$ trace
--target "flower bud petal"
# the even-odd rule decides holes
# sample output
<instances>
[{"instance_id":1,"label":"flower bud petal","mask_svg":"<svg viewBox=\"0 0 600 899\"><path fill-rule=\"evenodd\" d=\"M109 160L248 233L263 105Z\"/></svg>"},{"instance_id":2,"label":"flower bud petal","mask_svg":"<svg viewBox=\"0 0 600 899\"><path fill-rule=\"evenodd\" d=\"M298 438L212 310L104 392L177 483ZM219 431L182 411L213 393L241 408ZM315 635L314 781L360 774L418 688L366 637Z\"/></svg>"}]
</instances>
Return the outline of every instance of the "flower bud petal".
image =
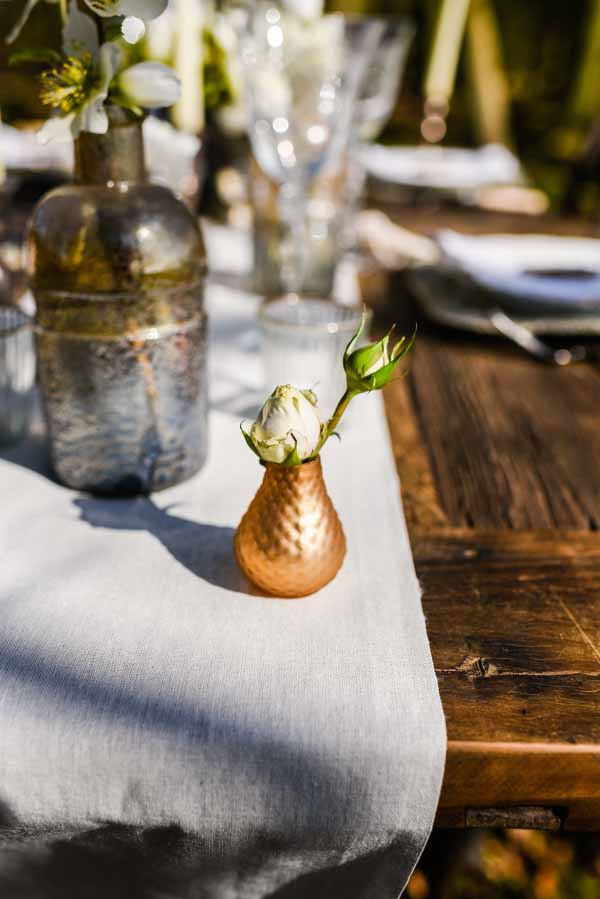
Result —
<instances>
[{"instance_id":1,"label":"flower bud petal","mask_svg":"<svg viewBox=\"0 0 600 899\"><path fill-rule=\"evenodd\" d=\"M174 71L161 63L155 62L141 62L126 69L118 76L118 85L126 99L136 106L149 109L173 105L180 97L180 81Z\"/></svg>"},{"instance_id":2,"label":"flower bud petal","mask_svg":"<svg viewBox=\"0 0 600 899\"><path fill-rule=\"evenodd\" d=\"M121 28L123 36L126 42L134 46L145 35L145 25L142 19L134 16L127 16L123 21Z\"/></svg>"}]
</instances>

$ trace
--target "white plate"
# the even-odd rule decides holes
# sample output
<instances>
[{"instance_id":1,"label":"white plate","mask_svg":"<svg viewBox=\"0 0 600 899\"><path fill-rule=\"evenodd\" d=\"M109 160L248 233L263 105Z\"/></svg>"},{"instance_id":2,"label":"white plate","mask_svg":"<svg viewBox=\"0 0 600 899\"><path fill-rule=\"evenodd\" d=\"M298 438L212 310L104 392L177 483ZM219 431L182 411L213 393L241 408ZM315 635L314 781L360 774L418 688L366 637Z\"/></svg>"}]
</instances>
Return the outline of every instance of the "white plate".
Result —
<instances>
[{"instance_id":1,"label":"white plate","mask_svg":"<svg viewBox=\"0 0 600 899\"><path fill-rule=\"evenodd\" d=\"M542 310L569 313L600 313L600 239L540 235L465 235L450 231L441 231L436 238L442 253L442 265L454 271L456 275L472 281L475 285L499 296L504 304L525 314Z\"/></svg>"},{"instance_id":2,"label":"white plate","mask_svg":"<svg viewBox=\"0 0 600 899\"><path fill-rule=\"evenodd\" d=\"M549 314L511 310L495 296L473 286L469 287L438 267L428 266L411 270L407 273L410 286L423 309L431 319L441 324L478 333L497 334L496 329L490 319L493 310L498 307L508 312L513 319L538 335L600 336L600 314L560 314L555 311Z\"/></svg>"}]
</instances>

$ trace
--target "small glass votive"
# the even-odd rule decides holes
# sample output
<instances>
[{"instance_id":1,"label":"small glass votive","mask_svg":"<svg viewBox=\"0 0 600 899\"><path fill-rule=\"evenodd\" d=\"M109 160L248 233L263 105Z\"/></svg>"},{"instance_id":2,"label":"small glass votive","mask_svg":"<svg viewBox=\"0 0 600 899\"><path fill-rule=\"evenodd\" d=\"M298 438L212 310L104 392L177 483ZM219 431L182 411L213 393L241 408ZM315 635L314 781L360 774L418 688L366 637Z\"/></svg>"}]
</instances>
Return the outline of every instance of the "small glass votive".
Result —
<instances>
[{"instance_id":1,"label":"small glass votive","mask_svg":"<svg viewBox=\"0 0 600 899\"><path fill-rule=\"evenodd\" d=\"M30 318L18 308L10 306L0 306L0 445L8 445L21 439L27 431L31 414L35 379L35 352L32 323Z\"/></svg>"},{"instance_id":2,"label":"small glass votive","mask_svg":"<svg viewBox=\"0 0 600 899\"><path fill-rule=\"evenodd\" d=\"M323 417L330 417L345 389L345 375L343 367L344 350L359 326L363 310L359 305L348 306L328 300L285 296L263 304L259 312L266 391L270 393L277 385L289 383L301 389L310 389L316 394L320 411ZM361 339L364 340L368 333L368 324Z\"/></svg>"}]
</instances>

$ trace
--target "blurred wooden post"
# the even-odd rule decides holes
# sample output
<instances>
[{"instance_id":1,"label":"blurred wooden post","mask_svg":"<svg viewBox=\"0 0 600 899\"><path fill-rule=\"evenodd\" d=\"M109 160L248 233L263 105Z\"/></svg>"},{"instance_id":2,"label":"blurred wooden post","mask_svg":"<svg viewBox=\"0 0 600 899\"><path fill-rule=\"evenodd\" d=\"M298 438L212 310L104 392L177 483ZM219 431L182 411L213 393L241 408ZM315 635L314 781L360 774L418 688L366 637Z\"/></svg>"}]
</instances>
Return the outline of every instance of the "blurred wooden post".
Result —
<instances>
[{"instance_id":1,"label":"blurred wooden post","mask_svg":"<svg viewBox=\"0 0 600 899\"><path fill-rule=\"evenodd\" d=\"M437 19L429 64L425 80L425 117L421 130L424 137L431 142L442 140L446 131L445 120L454 88L463 37L467 38L470 82L479 135L482 142L510 143L509 110L509 87L503 64L498 24L491 0L442 0Z\"/></svg>"},{"instance_id":2,"label":"blurred wooden post","mask_svg":"<svg viewBox=\"0 0 600 899\"><path fill-rule=\"evenodd\" d=\"M424 116L421 126L421 134L427 141L434 143L442 140L446 133L446 118L449 111L450 99L453 93L460 51L464 35L470 0L441 0L424 87L425 98L424 103Z\"/></svg>"},{"instance_id":3,"label":"blurred wooden post","mask_svg":"<svg viewBox=\"0 0 600 899\"><path fill-rule=\"evenodd\" d=\"M510 144L510 100L509 87L503 64L501 43L497 18L491 0L473 0L467 22L467 43L470 86L474 105L479 137L482 143Z\"/></svg>"},{"instance_id":4,"label":"blurred wooden post","mask_svg":"<svg viewBox=\"0 0 600 899\"><path fill-rule=\"evenodd\" d=\"M176 33L174 67L181 81L181 97L173 110L173 121L178 128L189 133L198 134L204 129L204 100L202 63L203 53L203 18L200 0L177 0L176 9Z\"/></svg>"},{"instance_id":5,"label":"blurred wooden post","mask_svg":"<svg viewBox=\"0 0 600 899\"><path fill-rule=\"evenodd\" d=\"M459 56L465 29L470 0L442 0L435 31L429 63L426 75L424 88L426 100L443 101L448 102L453 92Z\"/></svg>"},{"instance_id":6,"label":"blurred wooden post","mask_svg":"<svg viewBox=\"0 0 600 899\"><path fill-rule=\"evenodd\" d=\"M593 0L584 28L584 45L578 69L578 75L570 103L570 111L572 118L578 121L590 122L598 117L600 106L600 80L599 76L600 62L600 0Z\"/></svg>"},{"instance_id":7,"label":"blurred wooden post","mask_svg":"<svg viewBox=\"0 0 600 899\"><path fill-rule=\"evenodd\" d=\"M5 166L4 161L0 154L0 185L3 184L6 178L6 170ZM1 113L1 109L0 111L0 126L1 124L2 120Z\"/></svg>"}]
</instances>

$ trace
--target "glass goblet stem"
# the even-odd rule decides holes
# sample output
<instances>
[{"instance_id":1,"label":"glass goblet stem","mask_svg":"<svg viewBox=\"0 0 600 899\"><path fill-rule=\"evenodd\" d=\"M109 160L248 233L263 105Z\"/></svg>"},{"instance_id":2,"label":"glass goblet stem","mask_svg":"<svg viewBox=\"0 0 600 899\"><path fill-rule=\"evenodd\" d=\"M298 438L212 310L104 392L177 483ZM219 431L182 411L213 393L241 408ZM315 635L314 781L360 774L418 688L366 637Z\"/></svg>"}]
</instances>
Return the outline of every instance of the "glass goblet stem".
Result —
<instances>
[{"instance_id":1,"label":"glass goblet stem","mask_svg":"<svg viewBox=\"0 0 600 899\"><path fill-rule=\"evenodd\" d=\"M282 266L281 275L284 288L288 293L301 294L306 274L306 226L309 184L302 178L293 178L282 185L279 196L281 220L287 233L286 237L287 249L282 260Z\"/></svg>"}]
</instances>

